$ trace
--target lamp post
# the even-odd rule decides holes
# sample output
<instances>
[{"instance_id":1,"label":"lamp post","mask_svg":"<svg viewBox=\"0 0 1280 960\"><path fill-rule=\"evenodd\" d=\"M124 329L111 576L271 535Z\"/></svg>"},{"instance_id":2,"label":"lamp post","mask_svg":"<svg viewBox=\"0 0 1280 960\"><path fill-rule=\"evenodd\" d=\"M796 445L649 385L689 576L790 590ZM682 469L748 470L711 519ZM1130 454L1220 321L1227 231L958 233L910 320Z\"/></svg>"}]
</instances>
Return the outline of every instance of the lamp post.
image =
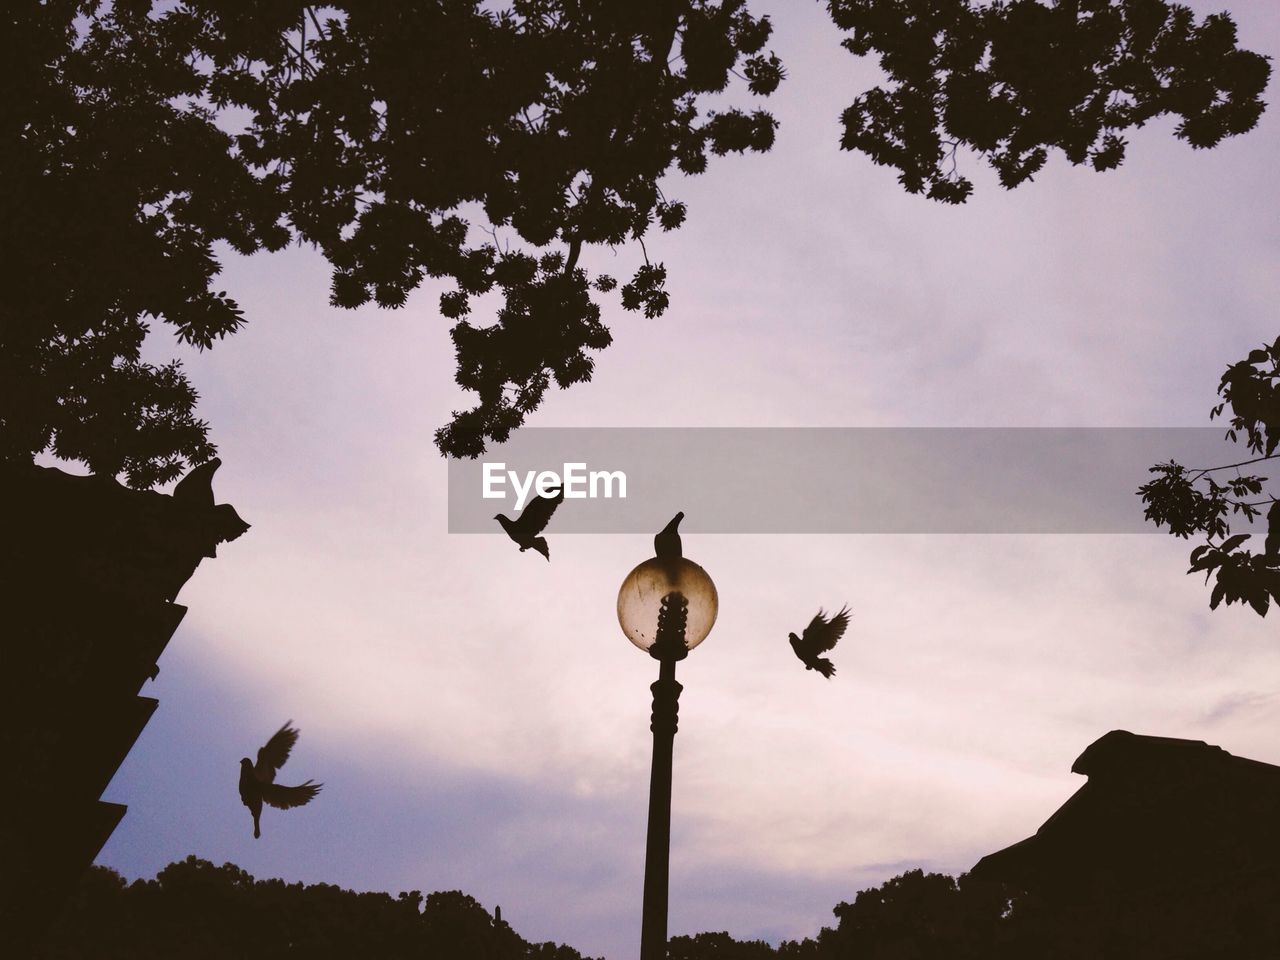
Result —
<instances>
[{"instance_id":1,"label":"lamp post","mask_svg":"<svg viewBox=\"0 0 1280 960\"><path fill-rule=\"evenodd\" d=\"M653 698L651 725L654 740L650 787L640 960L666 960L673 740L677 727L678 698L683 687L675 679L675 665L705 638L714 624L719 603L713 581L700 566L682 557L654 558L634 568L620 587L617 608L620 625L630 641L660 662L659 678L651 687Z\"/></svg>"}]
</instances>

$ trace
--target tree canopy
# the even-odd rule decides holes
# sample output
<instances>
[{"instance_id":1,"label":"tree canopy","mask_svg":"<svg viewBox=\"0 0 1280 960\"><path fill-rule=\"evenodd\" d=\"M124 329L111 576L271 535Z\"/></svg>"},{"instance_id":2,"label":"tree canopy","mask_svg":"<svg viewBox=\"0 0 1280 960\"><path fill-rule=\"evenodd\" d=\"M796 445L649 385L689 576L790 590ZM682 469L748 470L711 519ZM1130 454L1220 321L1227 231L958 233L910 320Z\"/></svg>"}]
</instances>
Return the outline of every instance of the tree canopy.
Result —
<instances>
[{"instance_id":1,"label":"tree canopy","mask_svg":"<svg viewBox=\"0 0 1280 960\"><path fill-rule=\"evenodd\" d=\"M495 918L471 897L458 891L431 893L359 893L323 883L307 885L272 879L258 880L232 863L219 866L192 856L163 868L153 880L128 883L110 868L92 867L82 880L63 915L37 956L42 960L75 960L81 958L144 960L178 957L254 960L297 954L315 958L423 958L491 960L581 960L581 955L569 946L524 941L508 924Z\"/></svg>"},{"instance_id":2,"label":"tree canopy","mask_svg":"<svg viewBox=\"0 0 1280 960\"><path fill-rule=\"evenodd\" d=\"M1133 889L1122 898L1051 903L997 883L915 869L864 890L832 909L837 923L803 939L778 944L737 940L724 931L672 937L667 951L671 960L965 960L1078 960L1082 957L1170 958L1275 956L1280 930L1273 906L1280 882L1272 873L1239 878L1240 882L1184 888L1172 899ZM298 952L310 956L450 960L581 960L571 946L529 943L463 892L358 893L329 885L257 880L234 864L216 865L190 856L163 869L154 880L129 883L109 868L94 867L86 874L36 960L196 957L254 960Z\"/></svg>"},{"instance_id":3,"label":"tree canopy","mask_svg":"<svg viewBox=\"0 0 1280 960\"><path fill-rule=\"evenodd\" d=\"M687 208L664 190L673 174L702 175L715 155L769 150L777 121L753 102L776 89L786 71L768 47L772 24L741 0L659 0L635 5L598 0L429 0L316 7L294 0L242 4L219 0L17 0L6 5L1 70L9 96L0 133L2 251L11 279L0 329L0 458L27 459L46 450L142 488L166 481L215 452L180 363L150 364L140 354L150 323L159 322L196 347L209 348L247 322L240 306L217 282L220 246L245 254L301 243L318 249L330 264L333 305L398 307L428 279L441 287L438 312L452 324L457 383L476 398L435 433L442 453L472 457L522 424L551 388L584 382L612 336L600 317L603 296L653 318L667 309L666 264L649 260L645 236L681 226ZM1102 170L1124 158L1122 131L1169 112L1181 118L1176 135L1201 148L1255 125L1270 67L1265 58L1237 47L1234 23L1224 13L1197 21L1187 8L1159 0L1013 0L1005 3L830 0L827 9L852 54L878 54L889 82L859 96L845 113L842 146L898 169L903 187L949 203L967 199L973 185L958 172L957 151L983 156L1009 188L1033 177L1053 148ZM628 278L589 273L580 260L584 247L639 244L645 262ZM497 292L496 316L475 316L474 298Z\"/></svg>"},{"instance_id":4,"label":"tree canopy","mask_svg":"<svg viewBox=\"0 0 1280 960\"><path fill-rule=\"evenodd\" d=\"M1121 164L1128 146L1121 133L1168 113L1180 118L1174 135L1201 149L1254 128L1265 106L1260 99L1270 73L1267 57L1238 48L1235 22L1225 13L1208 16L1198 23L1189 7L1157 0L1015 0L983 4L954 0L904 5L865 0L830 0L828 5L836 25L852 33L842 44L857 55L876 53L892 84L862 93L844 113L842 147L865 152L874 162L897 167L904 188L946 202L962 202L972 193L973 183L957 171L956 152L964 148L982 155L1008 189L1033 178L1056 147L1073 165L1087 163L1100 172Z\"/></svg>"},{"instance_id":5,"label":"tree canopy","mask_svg":"<svg viewBox=\"0 0 1280 960\"><path fill-rule=\"evenodd\" d=\"M1122 957L1134 960L1272 956L1280 942L1280 929L1269 906L1279 889L1275 875L1241 877L1238 882L1183 889L1180 896L1149 896L1141 889L1123 890L1123 898L1053 902L967 875L956 877L915 869L857 893L852 903L842 901L833 908L837 923L799 941L784 941L775 948L759 941L736 941L724 932L671 939L671 960L987 960L1079 960L1086 957Z\"/></svg>"}]
</instances>

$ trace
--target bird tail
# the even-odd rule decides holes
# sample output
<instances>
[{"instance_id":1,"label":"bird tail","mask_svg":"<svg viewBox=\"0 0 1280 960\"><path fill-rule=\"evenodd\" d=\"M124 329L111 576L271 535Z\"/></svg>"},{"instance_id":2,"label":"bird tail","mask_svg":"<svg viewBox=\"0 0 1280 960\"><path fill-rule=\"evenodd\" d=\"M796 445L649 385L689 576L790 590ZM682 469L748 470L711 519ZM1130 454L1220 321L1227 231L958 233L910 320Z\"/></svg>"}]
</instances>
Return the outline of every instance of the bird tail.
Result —
<instances>
[{"instance_id":1,"label":"bird tail","mask_svg":"<svg viewBox=\"0 0 1280 960\"><path fill-rule=\"evenodd\" d=\"M817 670L825 677L829 679L835 674L836 670L835 666L831 660L825 658L817 657L814 661L812 668Z\"/></svg>"},{"instance_id":2,"label":"bird tail","mask_svg":"<svg viewBox=\"0 0 1280 960\"><path fill-rule=\"evenodd\" d=\"M260 828L259 817L255 815L253 819L254 819L254 838L259 839L261 835L260 832Z\"/></svg>"},{"instance_id":3,"label":"bird tail","mask_svg":"<svg viewBox=\"0 0 1280 960\"><path fill-rule=\"evenodd\" d=\"M530 545L534 550L540 553L549 561L549 547L545 537L540 536L534 539Z\"/></svg>"}]
</instances>

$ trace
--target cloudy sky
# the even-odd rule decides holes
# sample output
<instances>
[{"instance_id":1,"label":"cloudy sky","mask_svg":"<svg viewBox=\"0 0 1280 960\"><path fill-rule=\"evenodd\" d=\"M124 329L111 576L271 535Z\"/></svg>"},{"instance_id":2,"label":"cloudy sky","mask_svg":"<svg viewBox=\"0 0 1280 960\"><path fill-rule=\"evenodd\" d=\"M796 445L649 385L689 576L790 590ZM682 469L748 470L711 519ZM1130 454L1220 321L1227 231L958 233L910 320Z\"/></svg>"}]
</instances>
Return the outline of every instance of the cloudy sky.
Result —
<instances>
[{"instance_id":1,"label":"cloudy sky","mask_svg":"<svg viewBox=\"0 0 1280 960\"><path fill-rule=\"evenodd\" d=\"M225 464L215 487L254 527L198 570L179 598L190 608L149 691L162 704L105 796L130 808L99 860L137 878L191 853L266 876L389 891L463 889L524 934L627 960L638 950L654 663L625 641L613 612L618 583L652 548L646 535L555 535L551 565L496 536L447 534L446 470L431 433L468 400L452 385L453 349L430 287L399 311L330 309L326 264L310 251L226 261L225 282L252 321L239 336L187 361ZM877 72L844 52L819 3L752 3L775 14L775 46L790 75L769 104L782 125L769 155L715 160L708 176L666 185L691 211L684 229L649 242L649 255L668 264L672 309L656 321L605 306L615 336L591 383L552 396L533 421L540 426L1203 426L1224 366L1280 332L1276 158L1280 153L1280 113L1213 151L1191 151L1163 121L1135 135L1124 167L1102 175L1055 160L1031 183L1007 193L970 160L976 195L959 209L903 194L890 171L837 149L840 112ZM670 932L717 930L774 940L815 934L837 902L912 866L957 872L1032 831L1083 782L1068 769L1087 744L1111 729L1207 740L1238 754L1280 764L1280 647L1273 624L1237 607L1209 614L1205 587L1184 575L1188 546L1165 536L689 536L684 549L716 578L721 616L709 639L684 663L674 793ZM281 780L323 779L325 791L305 810L266 813L259 842L235 792L239 761L290 717L303 735ZM855 615L830 684L799 667L785 641L818 608L848 601ZM1244 44L1265 53L1280 50L1280 13L1267 4L1232 0ZM652 503L656 529L682 504ZM612 272L625 275L637 252L623 249ZM175 355L166 333L153 355Z\"/></svg>"}]
</instances>

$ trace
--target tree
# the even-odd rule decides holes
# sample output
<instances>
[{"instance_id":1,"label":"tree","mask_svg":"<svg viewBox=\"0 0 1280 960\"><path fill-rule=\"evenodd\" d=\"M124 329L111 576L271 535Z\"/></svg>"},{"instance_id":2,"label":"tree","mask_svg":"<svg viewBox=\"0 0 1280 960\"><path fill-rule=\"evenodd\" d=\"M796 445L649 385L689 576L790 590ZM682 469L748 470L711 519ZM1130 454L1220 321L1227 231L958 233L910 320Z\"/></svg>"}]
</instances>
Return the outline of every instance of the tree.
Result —
<instances>
[{"instance_id":1,"label":"tree","mask_svg":"<svg viewBox=\"0 0 1280 960\"><path fill-rule=\"evenodd\" d=\"M853 903L839 903L833 910L839 922L834 931L823 931L818 940L824 955L841 958L884 958L906 956L952 960L995 957L1000 924L1007 909L1007 899L998 888L915 869L857 894Z\"/></svg>"},{"instance_id":2,"label":"tree","mask_svg":"<svg viewBox=\"0 0 1280 960\"><path fill-rule=\"evenodd\" d=\"M1227 367L1217 390L1222 399L1210 412L1210 420L1222 416L1229 405L1230 419L1226 437L1234 443L1242 440L1252 456L1230 464L1190 468L1171 460L1149 468L1156 478L1138 488L1147 519L1179 538L1203 537L1204 542L1191 551L1189 573L1204 573L1207 584L1211 576L1215 583L1210 596L1210 609L1239 601L1250 605L1258 615L1265 616L1272 601L1280 603L1280 499L1264 493L1265 476L1241 472L1240 468L1278 458L1276 450L1280 443L1280 337L1273 344L1251 351L1246 358ZM1267 507L1268 532L1261 553L1244 548L1252 533L1231 533L1232 517L1251 523ZM1220 483L1214 476L1230 469L1235 473Z\"/></svg>"},{"instance_id":3,"label":"tree","mask_svg":"<svg viewBox=\"0 0 1280 960\"><path fill-rule=\"evenodd\" d=\"M687 210L661 188L664 175L702 174L711 156L770 149L777 124L769 112L740 105L709 109L706 100L730 89L766 97L785 76L781 62L766 49L772 25L740 0L661 0L637 5L594 0L423 0L378 4L339 2L317 11L299 0L244 5L215 0L18 1L7 6L3 75L11 98L3 130L2 255L13 279L0 328L0 458L22 460L46 450L142 488L163 482L214 453L191 386L178 363L155 366L139 359L149 320L169 325L186 342L207 349L246 322L236 300L216 288L219 243L245 254L298 242L318 248L332 267L331 303L397 307L428 278L441 284L440 314L452 321L458 383L478 401L436 432L442 453L473 457L520 426L552 387L584 382L612 336L601 320L599 297L616 292L624 308L657 317L668 306L665 263L650 260L643 242L652 229L677 229ZM1269 68L1264 57L1237 48L1234 24L1224 13L1197 22L1187 8L1159 0L1015 0L1009 3L830 0L828 7L852 54L878 53L891 85L863 93L845 113L842 146L898 169L905 188L949 203L965 200L973 186L957 172L957 150L972 150L996 168L1006 188L1031 179L1053 147L1102 171L1124 158L1121 131L1168 112L1182 117L1177 135L1202 148L1255 125ZM625 283L582 266L583 248L638 243L645 261ZM476 295L500 293L497 316L478 321L470 313Z\"/></svg>"},{"instance_id":4,"label":"tree","mask_svg":"<svg viewBox=\"0 0 1280 960\"><path fill-rule=\"evenodd\" d=\"M692 936L677 936L669 939L667 954L668 960L773 960L778 954L771 946L763 941L737 941L726 932L705 932Z\"/></svg>"},{"instance_id":5,"label":"tree","mask_svg":"<svg viewBox=\"0 0 1280 960\"><path fill-rule=\"evenodd\" d=\"M984 4L955 0L906 5L864 0L828 0L834 23L853 34L842 44L855 55L877 52L893 88L878 87L859 96L843 115L843 148L866 152L875 163L896 167L906 190L956 204L968 198L974 186L957 171L956 154L961 147L977 152L995 169L1003 186L1009 189L1035 177L1055 147L1075 166L1087 162L1100 172L1121 164L1128 146L1120 133L1168 113L1181 118L1174 135L1201 149L1254 128L1265 106L1260 99L1271 71L1266 57L1236 48L1236 26L1228 14L1209 15L1199 24L1188 7L1159 0L1029 0Z\"/></svg>"},{"instance_id":6,"label":"tree","mask_svg":"<svg viewBox=\"0 0 1280 960\"><path fill-rule=\"evenodd\" d=\"M785 941L776 948L762 941L738 941L723 931L671 938L670 960L964 960L1065 960L1109 956L1148 959L1275 956L1280 940L1280 921L1273 908L1280 886L1275 870L1208 884L1178 883L1154 892L1137 887L1103 895L1048 900L989 881L931 873L916 868L863 891L832 908L838 923L800 941ZM257 880L231 863L220 867L190 856L163 869L154 880L127 883L110 868L93 867L82 880L63 917L35 960L193 957L255 959L295 954L320 957L427 958L434 960L582 960L579 952L565 945L526 942L505 923L494 919L472 898L459 892L354 893L331 885Z\"/></svg>"},{"instance_id":7,"label":"tree","mask_svg":"<svg viewBox=\"0 0 1280 960\"><path fill-rule=\"evenodd\" d=\"M670 955L675 960L950 960L1079 960L1086 957L1122 957L1128 960L1153 960L1275 956L1280 939L1280 922L1270 907L1280 889L1275 871L1238 877L1232 882L1184 883L1153 891L1136 886L1095 898L1085 894L1050 900L967 875L955 877L915 869L859 892L852 903L842 902L833 908L838 923L800 941L784 941L776 949L758 941L736 941L724 933L672 938Z\"/></svg>"},{"instance_id":8,"label":"tree","mask_svg":"<svg viewBox=\"0 0 1280 960\"><path fill-rule=\"evenodd\" d=\"M775 123L764 111L700 110L700 102L740 72L752 94L767 95L783 76L778 59L762 52L771 28L736 0L628 4L518 0L499 13L477 0L335 4L324 23L304 2L229 4L213 0L19 2L8 6L4 76L17 114L4 126L3 258L14 281L0 330L0 457L21 459L45 449L145 488L213 455L206 425L194 417L195 392L176 363L156 367L138 359L149 317L171 324L180 339L206 349L245 322L237 302L215 288L218 242L244 254L303 241L321 250L333 267L331 302L349 308L371 300L395 308L427 277L448 279L440 313L454 320L459 382L481 400L437 434L442 451L479 453L486 438L502 439L536 407L552 380L563 387L590 377L593 351L611 340L591 293L615 289L613 277L589 275L577 262L583 245L639 241L653 223L672 230L684 219L684 205L664 198L657 180L670 166L700 174L709 154L768 149ZM654 316L666 308L663 264L646 262L620 290L623 306ZM470 297L495 289L504 295L496 324L480 327L467 321ZM476 243L462 210L487 223L492 242ZM528 252L499 243L504 228L528 242Z\"/></svg>"},{"instance_id":9,"label":"tree","mask_svg":"<svg viewBox=\"0 0 1280 960\"><path fill-rule=\"evenodd\" d=\"M165 867L153 880L128 884L110 868L94 867L85 875L63 915L37 957L41 960L76 960L82 958L236 957L251 960L289 955L320 957L415 958L498 960L583 960L575 949L554 943L532 944L489 915L474 899L458 891L430 893L358 893L323 883L308 885L256 879L232 863L219 867L193 856Z\"/></svg>"}]
</instances>

